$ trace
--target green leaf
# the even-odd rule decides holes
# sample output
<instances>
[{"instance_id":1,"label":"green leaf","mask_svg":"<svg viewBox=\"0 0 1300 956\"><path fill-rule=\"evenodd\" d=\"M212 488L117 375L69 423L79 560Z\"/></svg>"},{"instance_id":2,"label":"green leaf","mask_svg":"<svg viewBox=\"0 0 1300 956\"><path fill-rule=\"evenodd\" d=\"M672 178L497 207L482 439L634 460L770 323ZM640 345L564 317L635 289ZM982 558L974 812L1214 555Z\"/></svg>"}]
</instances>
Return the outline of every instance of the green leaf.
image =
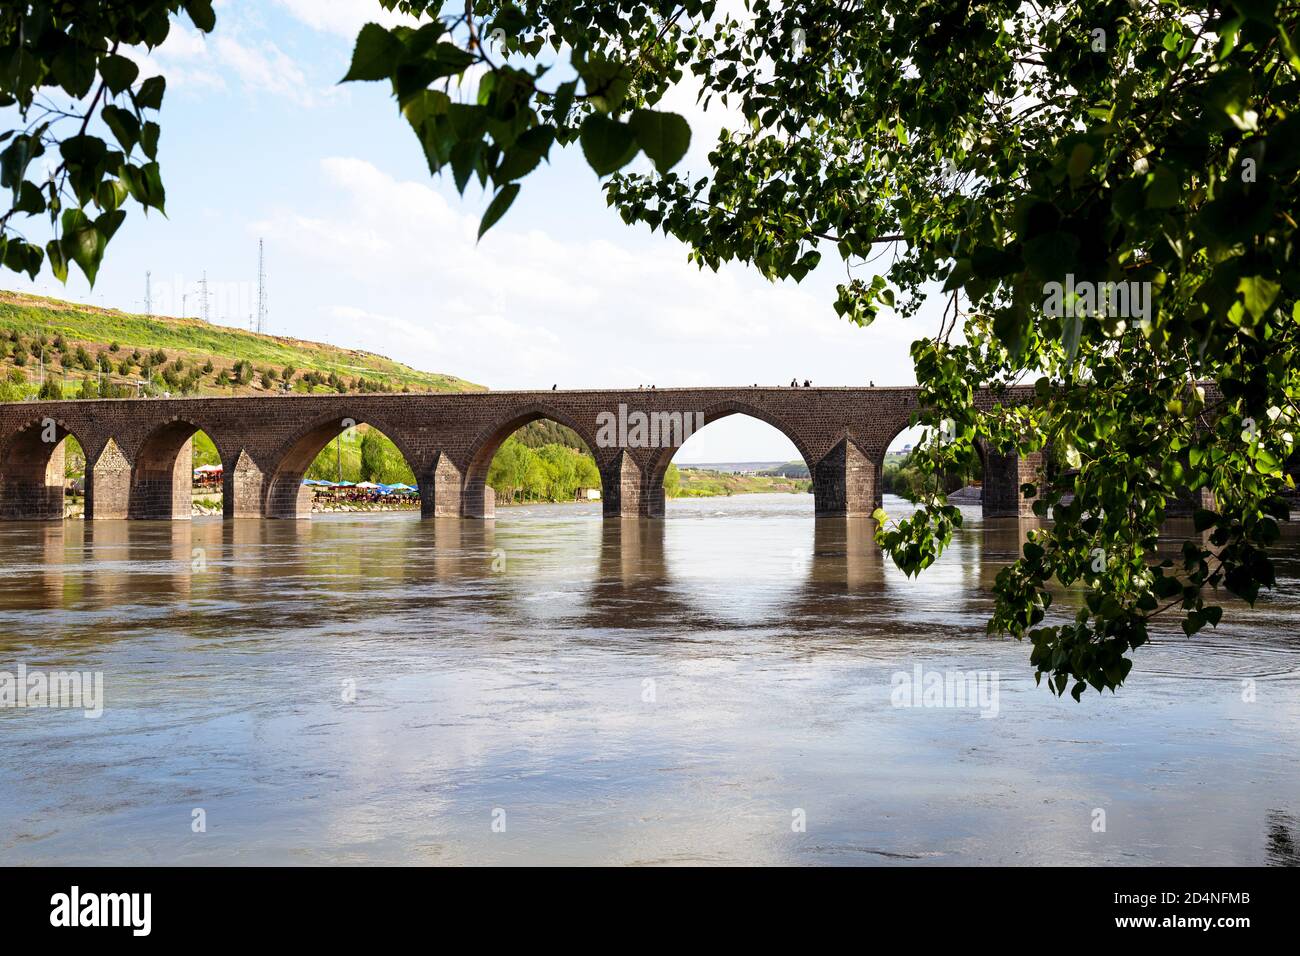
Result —
<instances>
[{"instance_id":1,"label":"green leaf","mask_svg":"<svg viewBox=\"0 0 1300 956\"><path fill-rule=\"evenodd\" d=\"M130 195L147 208L152 207L164 212L165 193L161 179L160 167L154 162L140 167L128 165L123 168L122 174Z\"/></svg>"},{"instance_id":2,"label":"green leaf","mask_svg":"<svg viewBox=\"0 0 1300 956\"><path fill-rule=\"evenodd\" d=\"M185 8L190 18L197 28L204 32L211 32L215 26L215 15L211 0L185 0Z\"/></svg>"},{"instance_id":3,"label":"green leaf","mask_svg":"<svg viewBox=\"0 0 1300 956\"><path fill-rule=\"evenodd\" d=\"M493 175L494 180L499 184L521 178L533 170L548 154L555 135L555 128L547 125L533 127L522 134L516 140L514 146L506 150L499 166Z\"/></svg>"},{"instance_id":4,"label":"green leaf","mask_svg":"<svg viewBox=\"0 0 1300 956\"><path fill-rule=\"evenodd\" d=\"M16 195L26 174L27 169L31 162L45 152L38 136L20 135L13 138L13 142L0 154L0 186L13 190Z\"/></svg>"},{"instance_id":5,"label":"green leaf","mask_svg":"<svg viewBox=\"0 0 1300 956\"><path fill-rule=\"evenodd\" d=\"M156 159L159 139L161 132L160 125L151 121L143 123L140 136L141 146L146 156L151 159Z\"/></svg>"},{"instance_id":6,"label":"green leaf","mask_svg":"<svg viewBox=\"0 0 1300 956\"><path fill-rule=\"evenodd\" d=\"M19 271L26 271L33 280L39 272L44 258L44 254L41 248L35 244L11 241L6 252L6 265ZM11 264L21 260L21 265Z\"/></svg>"},{"instance_id":7,"label":"green leaf","mask_svg":"<svg viewBox=\"0 0 1300 956\"><path fill-rule=\"evenodd\" d=\"M1075 268L1080 244L1078 237L1062 231L1053 231L1024 242L1022 253L1025 263L1036 274L1045 280L1058 281Z\"/></svg>"},{"instance_id":8,"label":"green leaf","mask_svg":"<svg viewBox=\"0 0 1300 956\"><path fill-rule=\"evenodd\" d=\"M133 98L136 105L139 109L160 109L162 104L166 86L166 82L164 76L152 76L143 81L138 90L134 91Z\"/></svg>"},{"instance_id":9,"label":"green leaf","mask_svg":"<svg viewBox=\"0 0 1300 956\"><path fill-rule=\"evenodd\" d=\"M101 116L128 155L139 141L141 130L139 120L129 111L113 105L108 105L103 108Z\"/></svg>"},{"instance_id":10,"label":"green leaf","mask_svg":"<svg viewBox=\"0 0 1300 956\"><path fill-rule=\"evenodd\" d=\"M350 69L340 82L359 81L376 81L386 79L393 75L402 53L402 43L389 31L376 23L367 23L361 30L357 38Z\"/></svg>"},{"instance_id":11,"label":"green leaf","mask_svg":"<svg viewBox=\"0 0 1300 956\"><path fill-rule=\"evenodd\" d=\"M1216 512L1199 508L1194 511L1193 520L1195 530L1199 532L1204 531L1216 525L1219 520L1219 516Z\"/></svg>"},{"instance_id":12,"label":"green leaf","mask_svg":"<svg viewBox=\"0 0 1300 956\"><path fill-rule=\"evenodd\" d=\"M1091 167L1095 154L1095 148L1087 142L1080 142L1075 144L1070 154L1067 164L1067 171L1072 181L1077 183L1087 174Z\"/></svg>"},{"instance_id":13,"label":"green leaf","mask_svg":"<svg viewBox=\"0 0 1300 956\"><path fill-rule=\"evenodd\" d=\"M40 189L32 182L24 180L21 184L19 196L19 200L12 207L14 211L28 215L36 215L45 211L45 199Z\"/></svg>"},{"instance_id":14,"label":"green leaf","mask_svg":"<svg viewBox=\"0 0 1300 956\"><path fill-rule=\"evenodd\" d=\"M1269 312L1281 289L1280 284L1261 276L1242 277L1236 289L1242 293L1246 308L1257 322L1262 320Z\"/></svg>"},{"instance_id":15,"label":"green leaf","mask_svg":"<svg viewBox=\"0 0 1300 956\"><path fill-rule=\"evenodd\" d=\"M574 58L574 67L583 80L587 96L593 108L603 113L613 112L619 108L626 96L632 76L627 66L621 63L598 56L590 59Z\"/></svg>"},{"instance_id":16,"label":"green leaf","mask_svg":"<svg viewBox=\"0 0 1300 956\"><path fill-rule=\"evenodd\" d=\"M95 229L104 239L105 243L110 241L125 219L126 213L120 210L105 212L94 220Z\"/></svg>"},{"instance_id":17,"label":"green leaf","mask_svg":"<svg viewBox=\"0 0 1300 956\"><path fill-rule=\"evenodd\" d=\"M1177 205L1180 199L1182 182L1168 167L1158 166L1151 175L1147 186L1145 204L1147 208L1169 208Z\"/></svg>"},{"instance_id":18,"label":"green leaf","mask_svg":"<svg viewBox=\"0 0 1300 956\"><path fill-rule=\"evenodd\" d=\"M62 283L66 284L68 273L68 264L59 240L50 240L46 245L47 256L52 270L56 278Z\"/></svg>"},{"instance_id":19,"label":"green leaf","mask_svg":"<svg viewBox=\"0 0 1300 956\"><path fill-rule=\"evenodd\" d=\"M566 121L573 103L577 85L577 81L569 81L560 85L555 92L552 102L552 111L554 119L558 123Z\"/></svg>"},{"instance_id":20,"label":"green leaf","mask_svg":"<svg viewBox=\"0 0 1300 956\"><path fill-rule=\"evenodd\" d=\"M100 208L109 211L117 209L125 201L129 194L126 184L120 179L105 179L100 185L96 193L96 201Z\"/></svg>"},{"instance_id":21,"label":"green leaf","mask_svg":"<svg viewBox=\"0 0 1300 956\"><path fill-rule=\"evenodd\" d=\"M463 194L470 176L476 171L482 152L482 141L466 141L462 140L456 143L452 148L450 156L454 179L459 193Z\"/></svg>"},{"instance_id":22,"label":"green leaf","mask_svg":"<svg viewBox=\"0 0 1300 956\"><path fill-rule=\"evenodd\" d=\"M93 286L108 238L103 236L80 209L73 208L65 211L62 221L63 234L61 240L63 253L66 258L76 263L85 275L89 283Z\"/></svg>"},{"instance_id":23,"label":"green leaf","mask_svg":"<svg viewBox=\"0 0 1300 956\"><path fill-rule=\"evenodd\" d=\"M634 158L638 150L636 135L628 125L599 113L593 113L584 120L580 134L580 141L585 156L592 169L600 176L608 175L622 168Z\"/></svg>"},{"instance_id":24,"label":"green leaf","mask_svg":"<svg viewBox=\"0 0 1300 956\"><path fill-rule=\"evenodd\" d=\"M118 94L129 88L137 79L139 72L138 66L129 58L116 54L108 54L101 58L99 65L99 71L111 93Z\"/></svg>"},{"instance_id":25,"label":"green leaf","mask_svg":"<svg viewBox=\"0 0 1300 956\"><path fill-rule=\"evenodd\" d=\"M1077 353L1082 331L1082 317L1068 313L1061 317L1061 339L1068 361L1073 362Z\"/></svg>"},{"instance_id":26,"label":"green leaf","mask_svg":"<svg viewBox=\"0 0 1300 956\"><path fill-rule=\"evenodd\" d=\"M80 99L88 94L95 80L96 60L95 51L79 44L69 44L54 57L51 66L54 77L67 93L74 98Z\"/></svg>"},{"instance_id":27,"label":"green leaf","mask_svg":"<svg viewBox=\"0 0 1300 956\"><path fill-rule=\"evenodd\" d=\"M691 129L685 118L676 113L638 109L633 112L628 125L633 132L640 147L653 162L659 173L666 173L681 160L688 150L691 140Z\"/></svg>"},{"instance_id":28,"label":"green leaf","mask_svg":"<svg viewBox=\"0 0 1300 956\"><path fill-rule=\"evenodd\" d=\"M520 190L519 183L510 183L499 190L489 205L481 221L478 233L479 239L504 215L516 198Z\"/></svg>"}]
</instances>

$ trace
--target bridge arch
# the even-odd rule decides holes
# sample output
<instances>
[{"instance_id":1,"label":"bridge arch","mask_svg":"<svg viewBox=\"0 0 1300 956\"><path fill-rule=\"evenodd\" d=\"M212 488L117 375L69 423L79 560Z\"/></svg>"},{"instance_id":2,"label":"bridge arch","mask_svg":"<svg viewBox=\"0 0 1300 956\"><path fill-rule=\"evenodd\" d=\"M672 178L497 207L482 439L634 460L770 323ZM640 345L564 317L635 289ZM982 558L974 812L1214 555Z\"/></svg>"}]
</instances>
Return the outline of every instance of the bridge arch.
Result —
<instances>
[{"instance_id":1,"label":"bridge arch","mask_svg":"<svg viewBox=\"0 0 1300 956\"><path fill-rule=\"evenodd\" d=\"M381 416L362 414L359 410L355 416L335 414L319 417L299 429L269 458L263 481L263 516L269 518L302 519L310 517L312 493L303 480L309 468L330 443L352 429L361 426L373 428L393 443L412 471L423 500L433 498L433 481L401 431ZM246 456L241 455L239 467L244 467Z\"/></svg>"},{"instance_id":2,"label":"bridge arch","mask_svg":"<svg viewBox=\"0 0 1300 956\"><path fill-rule=\"evenodd\" d=\"M470 518L492 518L495 514L495 496L488 484L488 472L497 453L508 437L535 421L548 420L565 427L577 434L595 459L601 473L602 493L606 487L606 464L614 455L603 455L595 436L582 422L543 402L537 402L513 411L507 419L495 423L482 430L471 442L462 478L458 483L461 487L459 515ZM452 484L453 475L439 475L440 486ZM448 459L439 462L439 472L455 467ZM446 491L439 487L445 497Z\"/></svg>"},{"instance_id":3,"label":"bridge arch","mask_svg":"<svg viewBox=\"0 0 1300 956\"><path fill-rule=\"evenodd\" d=\"M0 520L28 520L47 521L62 520L65 512L65 439L72 436L85 451L86 445L62 418L44 416L31 418L0 440Z\"/></svg>"},{"instance_id":4,"label":"bridge arch","mask_svg":"<svg viewBox=\"0 0 1300 956\"><path fill-rule=\"evenodd\" d=\"M191 516L193 477L193 439L200 431L213 441L224 467L227 463L226 456L212 429L202 425L198 419L176 415L161 423L146 435L137 448L131 464L128 491L127 517L134 519L185 520ZM97 469L96 483L101 479Z\"/></svg>"},{"instance_id":5,"label":"bridge arch","mask_svg":"<svg viewBox=\"0 0 1300 956\"><path fill-rule=\"evenodd\" d=\"M817 460L798 430L769 411L747 402L736 400L727 400L711 406L703 411L701 416L703 424L695 433L717 421L737 415L746 416L769 425L789 440L794 446L812 475ZM680 444L653 450L641 478L639 491L646 516L661 517L666 509L664 481L669 466L685 441Z\"/></svg>"},{"instance_id":6,"label":"bridge arch","mask_svg":"<svg viewBox=\"0 0 1300 956\"><path fill-rule=\"evenodd\" d=\"M984 517L1027 517L1033 515L1032 500L1025 499L1021 492L1021 485L1041 481L1048 458L1043 452L1022 456L1016 449L1005 450L997 448L982 440L976 440L974 446L980 465L980 503ZM877 487L883 490L884 484L883 467L886 455L900 434L910 426L908 422L891 431L884 432L888 437L881 449L877 474ZM975 476L956 476L967 480Z\"/></svg>"}]
</instances>

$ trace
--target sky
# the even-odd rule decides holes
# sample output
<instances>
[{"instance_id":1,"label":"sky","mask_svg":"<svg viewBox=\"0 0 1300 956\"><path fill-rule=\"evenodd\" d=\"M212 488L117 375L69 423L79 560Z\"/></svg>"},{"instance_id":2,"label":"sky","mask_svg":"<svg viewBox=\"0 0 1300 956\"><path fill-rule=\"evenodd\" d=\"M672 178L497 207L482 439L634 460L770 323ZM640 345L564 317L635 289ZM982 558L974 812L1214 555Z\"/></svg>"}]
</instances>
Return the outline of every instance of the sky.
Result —
<instances>
[{"instance_id":1,"label":"sky","mask_svg":"<svg viewBox=\"0 0 1300 956\"><path fill-rule=\"evenodd\" d=\"M133 209L111 245L93 291L74 266L66 287L45 272L35 283L7 271L2 282L11 288L133 311L144 311L148 272L154 313L200 316L199 282L207 274L209 321L248 328L256 308L258 241L264 242L269 332L380 353L423 370L448 373L497 389L788 384L793 377L820 385L901 385L914 383L908 345L938 328L938 305L909 320L886 314L865 330L841 321L831 308L844 268L833 253L802 283L770 283L748 267L733 264L714 274L689 263L685 245L640 226L628 226L606 205L599 181L576 148L553 151L552 161L530 175L509 214L477 243L476 228L489 198L472 185L461 198L449 176L432 177L416 140L382 83L337 84L348 66L356 33L365 22L393 20L374 0L217 0L217 29L205 38L183 17L142 68L167 76L159 158L167 191L166 217ZM678 453L677 462L783 461L798 458L792 444L769 425L734 415L700 430ZM663 106L686 114L695 133L683 167L703 171L709 147L730 116L701 112L690 89L681 89Z\"/></svg>"}]
</instances>

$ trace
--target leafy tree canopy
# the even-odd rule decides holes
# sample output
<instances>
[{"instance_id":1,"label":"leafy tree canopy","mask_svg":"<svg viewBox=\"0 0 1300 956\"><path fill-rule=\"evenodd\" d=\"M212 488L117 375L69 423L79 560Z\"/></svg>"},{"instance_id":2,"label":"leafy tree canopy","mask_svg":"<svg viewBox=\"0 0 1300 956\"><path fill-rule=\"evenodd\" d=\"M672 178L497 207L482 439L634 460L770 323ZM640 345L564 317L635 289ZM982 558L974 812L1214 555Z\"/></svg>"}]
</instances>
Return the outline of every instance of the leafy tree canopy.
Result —
<instances>
[{"instance_id":1,"label":"leafy tree canopy","mask_svg":"<svg viewBox=\"0 0 1300 956\"><path fill-rule=\"evenodd\" d=\"M1157 615L1178 614L1187 633L1219 623L1218 587L1252 602L1276 577L1267 553L1285 517L1298 394L1300 306L1295 213L1300 150L1300 42L1293 0L1133 0L863 0L859 3L749 0L738 14L703 0L675 3L628 0L475 0L453 5L421 0L379 0L416 18L412 27L362 29L345 80L387 82L433 173L449 170L460 191L474 178L492 192L479 234L498 221L555 146L578 146L622 218L682 238L701 267L741 260L769 277L802 279L827 256L838 256L847 272L833 306L843 319L867 326L883 307L913 316L927 296L944 296L943 325L912 348L929 436L912 460L924 475L971 473L981 446L1030 455L1050 449L1067 464L1024 489L1052 519L998 578L992 628L1032 640L1032 660L1057 694L1119 686ZM18 101L50 81L83 98L96 78L58 79L55 43L28 54L20 23L38 11L66 35L84 4L25 4L0 17L2 93ZM908 574L926 569L948 543L961 515L936 491L923 493L916 515L895 523L881 513L880 543ZM658 107L667 90L690 79L703 102L720 104L740 118L712 146L706 171L692 177L676 169L691 143L687 121ZM127 27L149 14L95 13L89 34L106 94L131 92L126 70L109 61L118 42L158 42L166 30ZM1157 535L1175 500L1211 493L1177 556L1157 554ZM43 191L19 183L31 139L3 163L15 210L42 212ZM104 159L116 192L98 206L109 216L127 195L152 206L126 160ZM91 261L82 214L66 222L51 264ZM1034 399L974 407L975 390L1034 383ZM81 174L77 210L98 202L105 175ZM5 264L35 272L41 250L20 242ZM101 169L77 138L61 169ZM182 5L203 29L212 25L198 3L133 5L174 14ZM1050 609L1061 585L1081 589L1077 613ZM95 251L116 226L93 229ZM129 153L134 126L117 142Z\"/></svg>"},{"instance_id":2,"label":"leafy tree canopy","mask_svg":"<svg viewBox=\"0 0 1300 956\"><path fill-rule=\"evenodd\" d=\"M16 126L0 133L0 190L9 191L9 209L0 216L0 259L6 268L35 277L46 263L59 280L66 281L69 263L75 263L93 285L106 247L122 223L132 201L144 209L164 210L165 193L157 160L161 127L154 117L162 104L166 81L161 75L143 78L134 53L156 47L168 37L172 16L185 12L196 27L209 32L216 22L211 0L136 0L130 4L100 0L55 0L51 2L6 3L0 10L0 107L14 111ZM25 219L48 217L52 238L44 245L24 234Z\"/></svg>"}]
</instances>

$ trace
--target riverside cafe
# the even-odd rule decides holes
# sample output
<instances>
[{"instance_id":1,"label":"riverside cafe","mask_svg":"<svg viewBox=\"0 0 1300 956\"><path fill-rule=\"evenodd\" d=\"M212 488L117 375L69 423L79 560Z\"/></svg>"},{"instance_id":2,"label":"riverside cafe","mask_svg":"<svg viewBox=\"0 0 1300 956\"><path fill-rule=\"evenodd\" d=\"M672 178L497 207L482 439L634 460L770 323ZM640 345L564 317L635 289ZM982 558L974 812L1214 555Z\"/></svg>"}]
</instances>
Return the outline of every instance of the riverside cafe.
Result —
<instances>
[{"instance_id":1,"label":"riverside cafe","mask_svg":"<svg viewBox=\"0 0 1300 956\"><path fill-rule=\"evenodd\" d=\"M404 483L382 484L370 482L353 483L345 481L337 482L307 479L302 484L313 488L316 500L396 504L411 503L419 499L419 489ZM223 465L213 464L193 468L193 483L196 488L202 489L221 490L223 478Z\"/></svg>"},{"instance_id":2,"label":"riverside cafe","mask_svg":"<svg viewBox=\"0 0 1300 956\"><path fill-rule=\"evenodd\" d=\"M197 488L221 490L223 476L223 466L219 464L199 466L193 469L193 485Z\"/></svg>"},{"instance_id":3,"label":"riverside cafe","mask_svg":"<svg viewBox=\"0 0 1300 956\"><path fill-rule=\"evenodd\" d=\"M324 502L343 501L356 503L405 504L413 503L419 499L419 489L404 483L386 484L367 482L356 483L345 481L334 482L325 480L305 479L303 485L313 488L315 500Z\"/></svg>"}]
</instances>

